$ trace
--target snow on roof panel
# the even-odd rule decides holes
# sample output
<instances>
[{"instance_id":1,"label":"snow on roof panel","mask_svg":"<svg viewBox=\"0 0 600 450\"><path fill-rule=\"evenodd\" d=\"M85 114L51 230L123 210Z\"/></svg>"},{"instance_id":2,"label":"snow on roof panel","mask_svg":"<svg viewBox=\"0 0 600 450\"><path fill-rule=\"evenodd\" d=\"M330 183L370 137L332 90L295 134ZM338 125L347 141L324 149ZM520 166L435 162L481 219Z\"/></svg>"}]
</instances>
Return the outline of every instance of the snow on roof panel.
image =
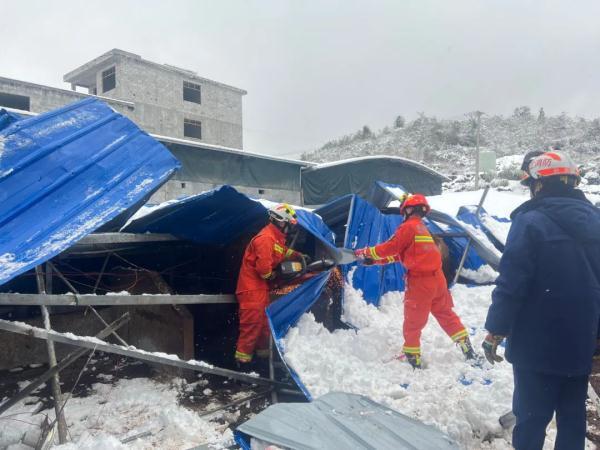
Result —
<instances>
[{"instance_id":1,"label":"snow on roof panel","mask_svg":"<svg viewBox=\"0 0 600 450\"><path fill-rule=\"evenodd\" d=\"M87 99L48 113L16 122L0 131L0 284L51 258L141 200L162 185L180 165L165 147L140 129L131 121L97 99Z\"/></svg>"},{"instance_id":2,"label":"snow on roof panel","mask_svg":"<svg viewBox=\"0 0 600 450\"><path fill-rule=\"evenodd\" d=\"M5 109L0 109L0 130L2 130L18 120L21 120L21 116Z\"/></svg>"},{"instance_id":3,"label":"snow on roof panel","mask_svg":"<svg viewBox=\"0 0 600 450\"><path fill-rule=\"evenodd\" d=\"M371 155L367 156L364 156L345 159L323 163L319 163L312 167L305 169L307 171L313 171L325 169L332 167L343 165L360 163L366 161L388 161L393 164L394 163L409 165L422 170L431 174L437 176L445 181L449 181L448 177L432 168L421 163L407 158L389 155Z\"/></svg>"}]
</instances>

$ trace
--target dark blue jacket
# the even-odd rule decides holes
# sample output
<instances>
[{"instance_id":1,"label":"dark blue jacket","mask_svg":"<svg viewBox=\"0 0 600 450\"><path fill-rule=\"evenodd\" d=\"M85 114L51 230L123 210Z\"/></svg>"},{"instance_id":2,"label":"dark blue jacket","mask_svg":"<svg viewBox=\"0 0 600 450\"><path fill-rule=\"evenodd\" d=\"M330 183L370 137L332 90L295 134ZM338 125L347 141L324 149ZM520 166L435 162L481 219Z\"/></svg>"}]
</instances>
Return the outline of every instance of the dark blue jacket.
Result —
<instances>
[{"instance_id":1,"label":"dark blue jacket","mask_svg":"<svg viewBox=\"0 0 600 450\"><path fill-rule=\"evenodd\" d=\"M517 367L556 375L584 375L590 372L599 329L600 307L600 210L592 205L579 190L572 190L534 198L516 209L511 216L513 220L499 269L500 274L497 280L485 326L493 334L508 336L506 352L507 360Z\"/></svg>"}]
</instances>

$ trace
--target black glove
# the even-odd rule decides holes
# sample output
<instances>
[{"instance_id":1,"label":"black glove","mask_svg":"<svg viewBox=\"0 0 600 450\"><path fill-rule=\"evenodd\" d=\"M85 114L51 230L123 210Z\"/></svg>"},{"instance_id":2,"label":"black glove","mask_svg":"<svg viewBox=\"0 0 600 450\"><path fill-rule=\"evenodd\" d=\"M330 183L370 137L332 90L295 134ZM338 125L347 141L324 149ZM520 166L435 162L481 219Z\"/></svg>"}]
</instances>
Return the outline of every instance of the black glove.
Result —
<instances>
[{"instance_id":1,"label":"black glove","mask_svg":"<svg viewBox=\"0 0 600 450\"><path fill-rule=\"evenodd\" d=\"M492 365L496 362L501 362L504 360L501 356L497 355L497 348L500 343L504 340L505 336L499 335L494 335L490 333L485 337L485 339L482 344L482 346L486 358Z\"/></svg>"},{"instance_id":2,"label":"black glove","mask_svg":"<svg viewBox=\"0 0 600 450\"><path fill-rule=\"evenodd\" d=\"M313 260L312 259L309 255L305 254L301 254L301 258L302 258L305 264L305 265L309 265Z\"/></svg>"}]
</instances>

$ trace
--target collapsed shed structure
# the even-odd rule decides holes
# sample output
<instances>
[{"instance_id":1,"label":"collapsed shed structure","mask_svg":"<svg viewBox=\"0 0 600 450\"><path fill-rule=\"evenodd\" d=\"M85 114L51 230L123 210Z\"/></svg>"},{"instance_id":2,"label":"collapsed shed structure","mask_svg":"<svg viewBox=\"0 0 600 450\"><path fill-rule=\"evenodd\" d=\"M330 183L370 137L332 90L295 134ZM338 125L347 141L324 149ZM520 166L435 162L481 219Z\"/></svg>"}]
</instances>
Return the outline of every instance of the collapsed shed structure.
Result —
<instances>
[{"instance_id":1,"label":"collapsed shed structure","mask_svg":"<svg viewBox=\"0 0 600 450\"><path fill-rule=\"evenodd\" d=\"M0 327L6 343L0 351L0 368L42 360L48 351L51 368L44 376L54 378L61 368L83 354L31 344L31 337L89 349L96 349L158 363L200 371L279 388L295 388L290 384L276 380L272 369L268 380L231 370L231 357L237 332L234 290L243 250L253 235L267 223L267 203L252 199L229 186L152 207L140 208L181 165L164 146L98 100L90 99L27 120L8 113L0 113ZM400 221L400 217L387 209L384 193L389 186L383 183L372 188L371 203L355 194L337 198L314 212L299 208L298 217L301 228L294 245L297 250L316 256L339 257L337 247L355 248L388 238ZM313 311L332 328L342 327L343 284L352 267L342 266L275 293L283 298L269 308L270 325L277 343L305 311ZM401 264L384 267L361 267L353 272L352 283L364 291L367 299L376 305L383 292L403 289ZM453 219L441 215L432 220L429 228L441 235L458 255L470 240L478 253L470 252L467 264L482 265L481 258L493 265L494 259L486 256L485 246ZM300 379L289 369L298 388L311 400ZM15 399L27 394L26 390L0 406L0 415ZM96 339L79 337L88 334L97 329ZM179 356L168 356L151 352L165 352ZM75 336L55 331L75 332ZM28 345L29 352L18 351ZM47 307L51 306L52 322Z\"/></svg>"}]
</instances>

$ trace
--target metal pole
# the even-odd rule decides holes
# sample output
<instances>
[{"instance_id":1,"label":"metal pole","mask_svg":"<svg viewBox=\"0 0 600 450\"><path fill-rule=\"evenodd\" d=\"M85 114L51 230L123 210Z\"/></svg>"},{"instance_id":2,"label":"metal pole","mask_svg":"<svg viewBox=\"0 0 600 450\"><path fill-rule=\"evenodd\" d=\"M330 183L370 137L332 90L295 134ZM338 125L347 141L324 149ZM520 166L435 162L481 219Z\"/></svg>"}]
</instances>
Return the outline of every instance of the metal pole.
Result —
<instances>
[{"instance_id":1,"label":"metal pole","mask_svg":"<svg viewBox=\"0 0 600 450\"><path fill-rule=\"evenodd\" d=\"M60 343L82 347L104 352L118 354L134 358L145 361L148 361L221 376L246 382L251 384L272 385L287 388L294 387L288 383L278 381L274 381L270 379L234 371L213 366L201 361L189 360L191 361L185 361L173 355L167 355L139 350L134 347L127 347L96 341L91 341L83 339L79 336L71 336L59 333L52 330L48 331L38 327L32 327L26 324L0 319L0 329L3 330L27 335L41 339L48 339Z\"/></svg>"},{"instance_id":2,"label":"metal pole","mask_svg":"<svg viewBox=\"0 0 600 450\"><path fill-rule=\"evenodd\" d=\"M479 189L479 183L480 161L479 151L480 129L480 125L481 117L483 113L480 111L476 111L475 113L477 117L477 121L476 144L476 155L475 178L475 190Z\"/></svg>"},{"instance_id":3,"label":"metal pole","mask_svg":"<svg viewBox=\"0 0 600 450\"><path fill-rule=\"evenodd\" d=\"M95 283L92 293L95 294L96 292L109 260L112 253L108 253L110 254L107 254L104 260L102 265L101 270Z\"/></svg>"},{"instance_id":4,"label":"metal pole","mask_svg":"<svg viewBox=\"0 0 600 450\"><path fill-rule=\"evenodd\" d=\"M62 408L60 406L62 402L62 396L60 388L60 383L58 373L55 373L51 379L52 394L54 398L54 404L57 421L59 438L59 443L64 445L67 441L67 427ZM53 341L46 340L49 364L50 368L54 368L57 364L55 350ZM38 291L42 295L46 294L44 280L44 275L40 266L36 266L36 276ZM51 329L50 318L48 310L45 305L40 305L45 329L49 332Z\"/></svg>"},{"instance_id":5,"label":"metal pole","mask_svg":"<svg viewBox=\"0 0 600 450\"><path fill-rule=\"evenodd\" d=\"M275 382L274 359L274 352L273 337L271 336L269 340L269 379ZM277 393L274 389L271 393L271 398L272 404L278 403L278 398Z\"/></svg>"},{"instance_id":6,"label":"metal pole","mask_svg":"<svg viewBox=\"0 0 600 450\"><path fill-rule=\"evenodd\" d=\"M464 265L471 243L471 237L469 237L466 244L457 270L454 278L452 283L456 283L460 275L460 273ZM482 206L487 196L490 187L488 184L485 188L481 198L476 209L476 216L479 216Z\"/></svg>"}]
</instances>

